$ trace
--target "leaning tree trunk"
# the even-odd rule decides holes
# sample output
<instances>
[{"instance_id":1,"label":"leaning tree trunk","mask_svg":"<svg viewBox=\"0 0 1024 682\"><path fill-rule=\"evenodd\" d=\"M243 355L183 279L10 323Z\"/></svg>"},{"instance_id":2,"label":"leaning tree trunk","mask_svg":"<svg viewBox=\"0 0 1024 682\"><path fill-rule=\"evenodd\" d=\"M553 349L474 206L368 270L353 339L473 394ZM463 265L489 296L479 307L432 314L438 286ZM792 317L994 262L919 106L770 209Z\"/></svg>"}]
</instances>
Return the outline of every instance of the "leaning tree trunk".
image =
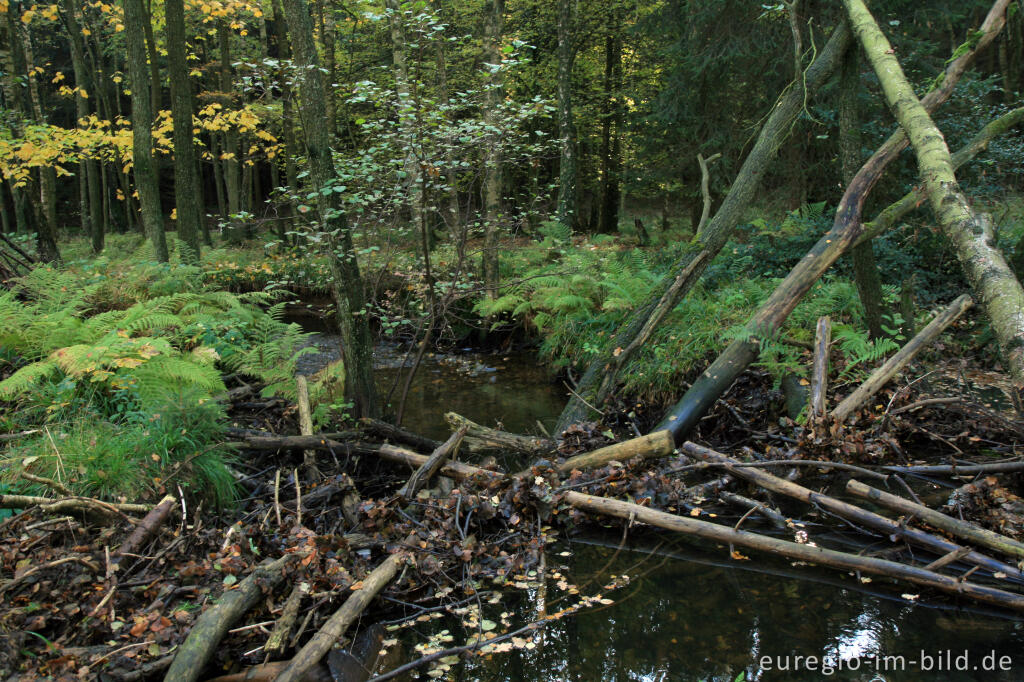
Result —
<instances>
[{"instance_id":1,"label":"leaning tree trunk","mask_svg":"<svg viewBox=\"0 0 1024 682\"><path fill-rule=\"evenodd\" d=\"M850 48L844 60L841 73L839 103L839 147L842 178L844 185L849 185L859 168L861 142L858 98L860 86L858 49ZM881 338L884 334L882 326L882 301L883 295L880 275L871 241L852 247L851 256L855 283L864 312L864 320L873 339Z\"/></svg>"},{"instance_id":2,"label":"leaning tree trunk","mask_svg":"<svg viewBox=\"0 0 1024 682\"><path fill-rule=\"evenodd\" d=\"M757 357L759 339L773 336L804 295L845 250L860 241L864 233L880 234L859 223L864 201L884 169L907 144L906 136L897 130L862 167L847 188L837 210L833 227L794 268L747 324L745 337L734 340L706 371L699 377L656 429L669 429L678 441L687 434L740 374ZM973 51L953 61L947 69L943 83L926 97L927 108L935 108L951 93L956 81L966 68L967 63L979 49L992 40L1002 26L1000 8L1005 13L1006 1L998 0L982 28L988 30ZM960 152L954 162L964 162L981 150L993 136L1009 129L1008 120L1019 120L1017 112L1011 112L985 128ZM880 213L879 222L890 225L901 215L920 205L911 199L913 192Z\"/></svg>"},{"instance_id":3,"label":"leaning tree trunk","mask_svg":"<svg viewBox=\"0 0 1024 682\"><path fill-rule=\"evenodd\" d=\"M942 135L907 81L892 48L862 0L843 0L853 28L878 76L890 108L909 138L917 156L920 175L924 182L930 204L942 230L951 243L969 282L986 311L1003 354L1005 363L1017 386L1024 387L1024 290L996 246L992 227L987 217L975 213L960 190L948 148Z\"/></svg>"},{"instance_id":4,"label":"leaning tree trunk","mask_svg":"<svg viewBox=\"0 0 1024 682\"><path fill-rule=\"evenodd\" d=\"M844 22L838 26L819 57L805 72L803 82L790 87L776 105L761 131L722 204L699 237L700 250L691 252L675 265L677 276L665 281L619 330L607 346L587 368L574 395L560 416L555 429L558 433L594 414L590 405L600 406L610 395L616 384L620 371L643 346L663 319L698 281L702 273L725 244L756 194L766 170L789 133L793 122L803 110L808 96L823 84L838 66L851 40L851 35Z\"/></svg>"},{"instance_id":5,"label":"leaning tree trunk","mask_svg":"<svg viewBox=\"0 0 1024 682\"><path fill-rule=\"evenodd\" d=\"M377 403L372 374L372 344L365 306L365 292L355 255L350 228L337 192L321 192L336 178L327 123L324 82L314 40L308 0L283 0L297 72L298 93L300 98L299 111L308 158L311 189L319 195L317 205L319 218L325 239L332 276L332 292L337 308L342 341L346 378L345 386L346 396L353 400L353 416L377 416Z\"/></svg>"},{"instance_id":6,"label":"leaning tree trunk","mask_svg":"<svg viewBox=\"0 0 1024 682\"><path fill-rule=\"evenodd\" d=\"M198 160L194 143L192 95L188 75L186 56L184 7L183 0L166 0L165 5L168 60L173 127L175 192L178 238L188 247L181 252L185 262L198 263L200 259L203 212L202 190L198 175Z\"/></svg>"},{"instance_id":7,"label":"leaning tree trunk","mask_svg":"<svg viewBox=\"0 0 1024 682\"><path fill-rule=\"evenodd\" d=\"M141 216L144 230L153 243L156 257L159 261L167 262L169 257L162 217L155 162L152 151L152 136L151 129L153 117L150 95L150 74L147 68L147 55L144 37L144 24L149 18L142 0L125 0L124 4L128 69L131 86L131 113L133 137L132 157L134 174L141 208Z\"/></svg>"}]
</instances>

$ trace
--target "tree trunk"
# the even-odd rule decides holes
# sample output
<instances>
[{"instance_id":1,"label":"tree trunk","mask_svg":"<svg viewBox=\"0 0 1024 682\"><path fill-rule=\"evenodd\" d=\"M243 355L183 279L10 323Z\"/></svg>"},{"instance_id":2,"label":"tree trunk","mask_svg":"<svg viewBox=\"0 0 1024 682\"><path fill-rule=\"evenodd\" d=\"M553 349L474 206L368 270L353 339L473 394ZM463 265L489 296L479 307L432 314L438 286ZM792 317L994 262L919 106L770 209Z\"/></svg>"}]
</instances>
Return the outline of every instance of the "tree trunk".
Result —
<instances>
[{"instance_id":1,"label":"tree trunk","mask_svg":"<svg viewBox=\"0 0 1024 682\"><path fill-rule=\"evenodd\" d=\"M844 60L841 73L839 107L839 134L840 162L843 182L846 186L852 181L860 165L860 154L861 142L858 97L860 87L858 49L850 48ZM871 242L867 241L851 248L851 253L855 283L864 312L864 320L872 339L882 338L883 295L880 275Z\"/></svg>"},{"instance_id":2,"label":"tree trunk","mask_svg":"<svg viewBox=\"0 0 1024 682\"><path fill-rule=\"evenodd\" d=\"M987 217L975 213L960 190L949 151L942 135L907 81L892 48L862 0L843 0L853 28L878 76L889 105L914 148L930 204L943 232L950 241L976 296L985 309L1002 351L1005 363L1018 388L1024 387L1024 290L996 246L992 226Z\"/></svg>"},{"instance_id":3,"label":"tree trunk","mask_svg":"<svg viewBox=\"0 0 1024 682\"><path fill-rule=\"evenodd\" d=\"M557 103L561 158L559 168L559 188L556 212L556 220L574 231L579 227L578 208L578 162L577 135L574 119L572 97L572 79L573 65L577 51L575 44L575 25L578 0L559 0L557 59Z\"/></svg>"},{"instance_id":4,"label":"tree trunk","mask_svg":"<svg viewBox=\"0 0 1024 682\"><path fill-rule=\"evenodd\" d=\"M483 181L485 213L484 221L485 229L482 262L483 281L491 299L498 298L499 272L498 233L501 222L502 154L499 128L500 110L503 100L504 73L498 66L503 62L500 43L504 22L505 0L491 0L485 7L484 50L484 62L491 65L484 114L484 123L490 132L484 163L484 177Z\"/></svg>"},{"instance_id":5,"label":"tree trunk","mask_svg":"<svg viewBox=\"0 0 1024 682\"><path fill-rule=\"evenodd\" d=\"M622 46L620 18L618 8L613 8L611 21L605 41L605 58L604 93L601 152L601 187L600 210L597 229L598 233L609 234L617 232L619 215L620 193L619 177L621 168L621 130L622 116L619 90L621 89L621 64Z\"/></svg>"},{"instance_id":6,"label":"tree trunk","mask_svg":"<svg viewBox=\"0 0 1024 682\"><path fill-rule=\"evenodd\" d=\"M239 155L239 133L236 126L229 124L222 137L221 165L225 183L225 190L228 210L227 235L228 241L237 242L243 238L237 216L241 211L241 171ZM219 57L220 90L225 100L225 106L234 106L229 28L226 21L220 20L217 26Z\"/></svg>"},{"instance_id":7,"label":"tree trunk","mask_svg":"<svg viewBox=\"0 0 1024 682\"><path fill-rule=\"evenodd\" d=\"M200 261L203 212L202 189L199 181L198 164L193 132L193 106L186 59L184 5L183 0L165 0L167 49L173 125L175 193L178 238L187 247L181 254L183 261L196 264Z\"/></svg>"},{"instance_id":8,"label":"tree trunk","mask_svg":"<svg viewBox=\"0 0 1024 682\"><path fill-rule=\"evenodd\" d=\"M329 191L328 196L320 195L317 205L321 227L324 231L332 277L332 292L338 311L346 373L345 394L353 401L353 416L376 416L377 406L372 373L372 342L365 308L364 289L354 251L351 232L337 193ZM297 80L301 104L299 109L309 164L311 189L318 193L335 179L335 172L327 127L324 86L314 40L308 0L283 0L298 74Z\"/></svg>"},{"instance_id":9,"label":"tree trunk","mask_svg":"<svg viewBox=\"0 0 1024 682\"><path fill-rule=\"evenodd\" d=\"M129 76L131 87L131 114L133 137L133 167L141 210L141 216L144 230L153 243L156 259L167 263L169 257L162 217L158 183L152 149L152 136L151 129L153 118L150 76L146 62L147 56L144 38L145 24L149 19L142 0L124 0L125 22L125 35Z\"/></svg>"},{"instance_id":10,"label":"tree trunk","mask_svg":"<svg viewBox=\"0 0 1024 682\"><path fill-rule=\"evenodd\" d=\"M558 433L593 414L588 404L600 406L609 396L616 383L619 372L643 345L664 318L699 279L704 270L723 247L757 192L765 172L789 133L793 121L803 109L806 98L826 81L839 64L852 37L845 23L837 27L817 60L808 69L803 80L803 87L792 87L783 96L772 112L719 209L699 238L703 248L686 256L675 265L676 277L665 281L619 330L607 346L587 368L577 389L560 416L555 429ZM613 351L618 348L623 350L616 356Z\"/></svg>"}]
</instances>

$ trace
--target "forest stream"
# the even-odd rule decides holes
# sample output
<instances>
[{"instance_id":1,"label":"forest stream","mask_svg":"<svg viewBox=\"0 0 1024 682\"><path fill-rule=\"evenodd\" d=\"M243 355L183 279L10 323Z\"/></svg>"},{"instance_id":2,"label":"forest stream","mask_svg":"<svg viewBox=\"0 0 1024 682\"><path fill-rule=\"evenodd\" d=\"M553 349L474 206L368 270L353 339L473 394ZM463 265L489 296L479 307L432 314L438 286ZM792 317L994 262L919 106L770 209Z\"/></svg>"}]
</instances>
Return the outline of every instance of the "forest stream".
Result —
<instances>
[{"instance_id":1,"label":"forest stream","mask_svg":"<svg viewBox=\"0 0 1024 682\"><path fill-rule=\"evenodd\" d=\"M1024 648L1024 623L993 609L914 603L916 591L881 582L878 588L865 575L859 585L856 577L779 560L735 561L724 547L717 551L673 537L636 528L624 535L613 529L604 534L587 533L550 543L545 559L546 579L531 569L514 588L505 588L501 599L509 623L530 622L557 610L567 583L587 594L604 593L615 601L549 624L536 647L464 663L464 679L544 681L551 680L809 680L806 661L794 672L795 657L818 656L818 676L844 680L1018 680L1013 671L983 671L987 663ZM411 388L404 423L411 430L442 441L451 432L442 415L451 409L477 422L523 433L537 433L539 420L548 429L563 404L562 392L531 352L491 353L464 349L459 352L427 354ZM450 616L417 622L400 633L389 655L379 659L378 673L416 656L414 645L432 640L444 643L451 632L458 641L472 634ZM319 352L303 357L302 372L311 374L338 357L338 337L317 321L300 320ZM375 352L375 373L380 391L390 390L406 356L396 345L380 345ZM821 533L832 545L853 552L866 548L856 534ZM610 581L618 584L614 592L602 592ZM841 482L832 486L837 496L843 496ZM773 659L763 669L763 656Z\"/></svg>"}]
</instances>

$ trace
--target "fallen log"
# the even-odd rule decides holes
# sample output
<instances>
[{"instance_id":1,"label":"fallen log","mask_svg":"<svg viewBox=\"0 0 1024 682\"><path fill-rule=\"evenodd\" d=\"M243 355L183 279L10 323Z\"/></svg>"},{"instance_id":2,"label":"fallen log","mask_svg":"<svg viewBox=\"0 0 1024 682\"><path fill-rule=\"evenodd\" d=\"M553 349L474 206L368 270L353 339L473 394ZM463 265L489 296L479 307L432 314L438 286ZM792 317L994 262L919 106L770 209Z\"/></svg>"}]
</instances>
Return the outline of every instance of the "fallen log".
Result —
<instances>
[{"instance_id":1,"label":"fallen log","mask_svg":"<svg viewBox=\"0 0 1024 682\"><path fill-rule=\"evenodd\" d=\"M407 558L407 553L403 550L391 555L360 582L361 586L356 589L320 630L293 658L282 672L276 677L276 682L300 682L307 671L317 665L335 643L366 608L372 599L393 579L399 567Z\"/></svg>"},{"instance_id":2,"label":"fallen log","mask_svg":"<svg viewBox=\"0 0 1024 682\"><path fill-rule=\"evenodd\" d=\"M773 508L768 506L761 502L727 491L721 491L718 496L726 502L743 507L761 514L779 528L784 530L787 526L787 520L785 516Z\"/></svg>"},{"instance_id":3,"label":"fallen log","mask_svg":"<svg viewBox=\"0 0 1024 682\"><path fill-rule=\"evenodd\" d=\"M852 393L833 409L830 416L835 423L841 424L884 386L892 377L906 366L918 353L929 345L967 310L973 305L973 301L969 295L963 294L937 315L916 335L880 367Z\"/></svg>"},{"instance_id":4,"label":"fallen log","mask_svg":"<svg viewBox=\"0 0 1024 682\"><path fill-rule=\"evenodd\" d=\"M413 432L383 421L364 417L359 420L363 428L371 434L392 442L409 446L417 450L432 451L440 446L442 442L427 438Z\"/></svg>"},{"instance_id":5,"label":"fallen log","mask_svg":"<svg viewBox=\"0 0 1024 682\"><path fill-rule=\"evenodd\" d=\"M233 590L226 590L217 603L209 608L198 617L178 651L165 676L165 682L193 682L199 678L223 638L234 622L257 603L263 594L263 585L274 586L283 579L287 564L305 555L305 551L286 555L274 561L261 564Z\"/></svg>"},{"instance_id":6,"label":"fallen log","mask_svg":"<svg viewBox=\"0 0 1024 682\"><path fill-rule=\"evenodd\" d=\"M885 533L892 541L901 538L942 555L961 549L959 545L940 537L912 528L888 518L790 482L754 468L737 466L740 462L714 451L688 441L680 448L687 454L702 460L722 463L729 472L761 487L819 507L839 516ZM972 550L964 559L969 563L1019 579L1024 578L1024 574L1017 567Z\"/></svg>"},{"instance_id":7,"label":"fallen log","mask_svg":"<svg viewBox=\"0 0 1024 682\"><path fill-rule=\"evenodd\" d=\"M604 447L594 451L577 455L568 459L556 467L557 471L562 475L570 473L575 469L585 469L598 468L606 465L613 461L625 462L637 458L645 459L671 455L675 451L674 442L671 435L668 431L660 431L650 434ZM528 469L516 474L516 477L524 477L530 474L532 470Z\"/></svg>"},{"instance_id":8,"label":"fallen log","mask_svg":"<svg viewBox=\"0 0 1024 682\"><path fill-rule=\"evenodd\" d=\"M896 578L956 595L968 596L983 602L1024 612L1024 596L995 588L976 584L938 573L888 560L861 556L778 539L732 528L688 517L677 516L631 503L571 491L566 493L566 501L577 509L642 523L730 545L737 545L823 566Z\"/></svg>"},{"instance_id":9,"label":"fallen log","mask_svg":"<svg viewBox=\"0 0 1024 682\"><path fill-rule=\"evenodd\" d=\"M463 443L467 450L474 453L498 450L508 451L509 450L526 454L535 454L539 452L552 451L557 447L553 441L543 438L511 433L483 426L453 412L445 413L445 418L452 430L457 430L463 426L469 427Z\"/></svg>"},{"instance_id":10,"label":"fallen log","mask_svg":"<svg viewBox=\"0 0 1024 682\"><path fill-rule=\"evenodd\" d=\"M447 441L434 450L424 463L412 474L404 486L399 490L398 495L404 499L413 499L421 486L428 481L448 458L456 455L459 447L467 433L469 426L464 424L455 431Z\"/></svg>"},{"instance_id":11,"label":"fallen log","mask_svg":"<svg viewBox=\"0 0 1024 682\"><path fill-rule=\"evenodd\" d=\"M866 485L851 478L847 483L846 490L855 495L872 501L889 509L911 516L966 540L973 544L984 546L1015 557L1024 558L1024 544L1002 535L967 522L946 515L938 511Z\"/></svg>"},{"instance_id":12,"label":"fallen log","mask_svg":"<svg viewBox=\"0 0 1024 682\"><path fill-rule=\"evenodd\" d=\"M427 462L428 457L391 445L376 445L361 443L349 444L349 448L352 452L377 456L386 460L407 465L415 470ZM438 473L451 478L460 479L471 478L478 475L500 478L506 476L504 472L486 469L455 461L449 461L442 465Z\"/></svg>"},{"instance_id":13,"label":"fallen log","mask_svg":"<svg viewBox=\"0 0 1024 682\"><path fill-rule=\"evenodd\" d=\"M822 316L817 323L815 339L815 346L811 384L811 416L813 420L819 420L825 417L826 413L829 360L829 353L831 342L831 319L827 316Z\"/></svg>"}]
</instances>

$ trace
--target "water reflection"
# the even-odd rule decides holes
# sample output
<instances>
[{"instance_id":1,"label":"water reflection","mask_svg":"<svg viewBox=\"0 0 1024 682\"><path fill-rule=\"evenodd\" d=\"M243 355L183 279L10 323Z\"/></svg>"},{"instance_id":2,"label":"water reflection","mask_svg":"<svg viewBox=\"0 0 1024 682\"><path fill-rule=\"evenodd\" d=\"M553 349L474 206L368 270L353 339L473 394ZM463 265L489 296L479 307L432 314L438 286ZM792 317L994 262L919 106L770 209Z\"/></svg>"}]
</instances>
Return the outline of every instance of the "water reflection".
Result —
<instances>
[{"instance_id":1,"label":"water reflection","mask_svg":"<svg viewBox=\"0 0 1024 682\"><path fill-rule=\"evenodd\" d=\"M465 666L463 680L709 680L729 682L736 680L1024 680L1024 632L1020 623L996 612L959 610L956 606L933 607L910 603L899 596L906 586L887 583L858 584L855 577L804 567L795 568L759 555L749 562L729 561L727 548L713 553L670 540L651 554L652 544L640 551L594 546L593 539L554 545L548 563L591 594L613 575L630 574L630 585L610 595L616 603L549 624L537 649L515 651ZM537 607L528 594L514 593L508 598L515 607L517 625L537 617ZM1012 669L990 672L979 669L991 654L1012 657ZM957 658L978 670L938 670L957 666ZM460 631L452 622L442 622L435 627ZM771 658L770 670L760 669L765 656ZM548 596L558 594L550 580ZM562 549L572 552L568 557L556 556ZM763 572L771 568L789 576ZM498 608L513 611L507 602Z\"/></svg>"}]
</instances>

